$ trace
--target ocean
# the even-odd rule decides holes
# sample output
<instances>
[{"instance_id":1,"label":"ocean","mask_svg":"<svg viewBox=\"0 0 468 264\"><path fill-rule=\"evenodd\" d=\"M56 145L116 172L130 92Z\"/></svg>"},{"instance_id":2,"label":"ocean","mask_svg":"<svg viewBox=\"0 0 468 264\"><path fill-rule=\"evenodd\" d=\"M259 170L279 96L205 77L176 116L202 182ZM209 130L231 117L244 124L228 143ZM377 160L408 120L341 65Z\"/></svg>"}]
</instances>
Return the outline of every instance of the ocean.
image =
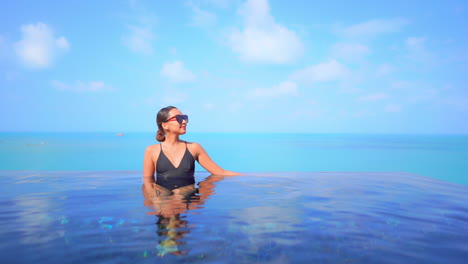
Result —
<instances>
[{"instance_id":1,"label":"ocean","mask_svg":"<svg viewBox=\"0 0 468 264\"><path fill-rule=\"evenodd\" d=\"M200 143L217 163L225 169L247 173L241 176L225 177L211 175L197 165L195 176L198 187L168 196L149 196L142 193L141 174L142 159L145 147L156 143L151 133L127 133L120 137L114 133L0 133L0 255L3 263L317 263L465 263L468 256L468 136L311 134L187 134L181 139Z\"/></svg>"},{"instance_id":2,"label":"ocean","mask_svg":"<svg viewBox=\"0 0 468 264\"><path fill-rule=\"evenodd\" d=\"M225 169L241 172L407 172L460 184L468 185L468 135L374 135L352 134L242 134L188 133L180 139L200 143L216 163ZM128 133L123 136L116 136L116 133L0 133L0 170L55 170L78 171L115 171L142 170L142 158L146 146L157 143L153 133ZM196 171L205 171L197 163Z\"/></svg>"}]
</instances>

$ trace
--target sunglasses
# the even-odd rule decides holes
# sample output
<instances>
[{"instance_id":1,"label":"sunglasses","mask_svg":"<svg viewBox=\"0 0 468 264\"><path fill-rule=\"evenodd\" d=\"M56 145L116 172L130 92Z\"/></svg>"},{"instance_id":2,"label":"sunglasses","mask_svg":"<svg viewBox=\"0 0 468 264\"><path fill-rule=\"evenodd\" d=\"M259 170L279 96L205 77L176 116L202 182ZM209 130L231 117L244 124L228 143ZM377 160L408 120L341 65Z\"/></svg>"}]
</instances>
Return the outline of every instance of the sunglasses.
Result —
<instances>
[{"instance_id":1,"label":"sunglasses","mask_svg":"<svg viewBox=\"0 0 468 264\"><path fill-rule=\"evenodd\" d=\"M165 122L167 122L176 120L179 124L183 124L181 123L185 120L188 124L188 116L186 115L176 115L166 120Z\"/></svg>"}]
</instances>

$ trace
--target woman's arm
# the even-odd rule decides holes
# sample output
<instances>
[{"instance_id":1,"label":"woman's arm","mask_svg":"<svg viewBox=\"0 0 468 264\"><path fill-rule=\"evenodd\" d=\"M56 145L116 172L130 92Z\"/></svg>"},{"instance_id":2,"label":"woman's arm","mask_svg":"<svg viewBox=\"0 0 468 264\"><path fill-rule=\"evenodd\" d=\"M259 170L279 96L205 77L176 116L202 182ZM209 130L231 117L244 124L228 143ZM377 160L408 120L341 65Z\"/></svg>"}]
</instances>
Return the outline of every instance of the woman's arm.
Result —
<instances>
[{"instance_id":1,"label":"woman's arm","mask_svg":"<svg viewBox=\"0 0 468 264\"><path fill-rule=\"evenodd\" d=\"M154 184L155 183L154 174L155 170L153 158L153 148L154 147L151 146L147 147L144 154L143 165L143 187L147 194L151 194L154 193L153 183Z\"/></svg>"},{"instance_id":2,"label":"woman's arm","mask_svg":"<svg viewBox=\"0 0 468 264\"><path fill-rule=\"evenodd\" d=\"M214 189L217 186L213 183L219 182L225 178L224 176L216 175L211 175L204 180L198 183L198 195L199 199L195 199L191 200L188 206L189 209L193 210L201 207L211 195L215 194Z\"/></svg>"},{"instance_id":3,"label":"woman's arm","mask_svg":"<svg viewBox=\"0 0 468 264\"><path fill-rule=\"evenodd\" d=\"M197 155L199 164L209 172L212 174L217 175L227 176L242 175L241 173L234 172L226 170L225 170L218 166L210 157L200 144L196 143L193 143L196 155Z\"/></svg>"}]
</instances>

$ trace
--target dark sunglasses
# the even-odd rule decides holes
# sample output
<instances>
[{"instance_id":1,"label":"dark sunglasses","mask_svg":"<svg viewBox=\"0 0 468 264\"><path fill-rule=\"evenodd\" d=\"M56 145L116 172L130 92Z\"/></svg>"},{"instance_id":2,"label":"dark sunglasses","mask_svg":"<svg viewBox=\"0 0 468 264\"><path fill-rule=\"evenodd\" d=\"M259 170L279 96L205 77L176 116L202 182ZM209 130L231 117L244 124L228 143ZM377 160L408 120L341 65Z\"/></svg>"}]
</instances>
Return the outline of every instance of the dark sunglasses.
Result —
<instances>
[{"instance_id":1,"label":"dark sunglasses","mask_svg":"<svg viewBox=\"0 0 468 264\"><path fill-rule=\"evenodd\" d=\"M186 115L176 115L166 120L165 122L167 122L176 120L179 124L183 124L181 123L185 120L188 124L188 116Z\"/></svg>"}]
</instances>

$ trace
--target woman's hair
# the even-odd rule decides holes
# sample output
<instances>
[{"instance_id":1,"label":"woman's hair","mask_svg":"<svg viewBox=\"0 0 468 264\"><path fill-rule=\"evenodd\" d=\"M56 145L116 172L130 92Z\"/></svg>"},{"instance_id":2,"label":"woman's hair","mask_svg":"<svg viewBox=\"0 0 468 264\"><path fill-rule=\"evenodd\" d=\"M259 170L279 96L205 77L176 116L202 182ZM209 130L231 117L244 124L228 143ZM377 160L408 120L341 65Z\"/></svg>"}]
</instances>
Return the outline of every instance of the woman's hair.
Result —
<instances>
[{"instance_id":1,"label":"woman's hair","mask_svg":"<svg viewBox=\"0 0 468 264\"><path fill-rule=\"evenodd\" d=\"M166 141L165 140L165 135L164 131L162 127L162 123L166 121L169 117L169 113L171 110L177 108L173 106L168 106L163 108L158 112L156 119L156 121L158 128L158 130L156 136L156 140L160 142Z\"/></svg>"}]
</instances>

